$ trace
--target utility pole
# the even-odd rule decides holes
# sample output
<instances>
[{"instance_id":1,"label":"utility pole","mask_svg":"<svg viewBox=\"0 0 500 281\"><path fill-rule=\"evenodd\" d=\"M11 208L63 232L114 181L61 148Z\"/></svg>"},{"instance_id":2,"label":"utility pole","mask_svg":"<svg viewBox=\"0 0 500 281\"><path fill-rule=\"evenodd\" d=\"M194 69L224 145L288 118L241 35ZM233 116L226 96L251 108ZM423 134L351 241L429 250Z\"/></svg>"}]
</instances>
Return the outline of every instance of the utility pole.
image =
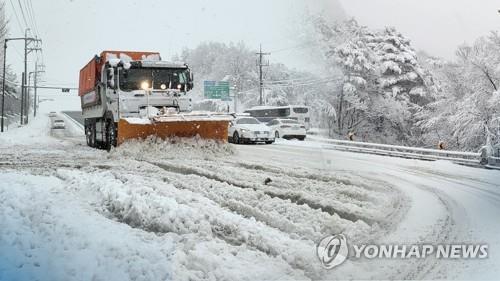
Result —
<instances>
[{"instance_id":1,"label":"utility pole","mask_svg":"<svg viewBox=\"0 0 500 281\"><path fill-rule=\"evenodd\" d=\"M4 126L4 120L5 116L4 111L4 104L5 94L6 86L5 88L6 76L6 58L7 46L7 42L10 41L24 40L25 42L25 54L26 52L27 43L28 41L33 42L31 41L41 42L41 40L40 39L32 38L26 36L22 38L5 38L4 41L4 52L3 73L3 79L2 84L3 82L2 91L2 113L1 128L1 132L3 132ZM21 99L21 126L23 123L23 98L24 84L22 88ZM26 63L27 56L25 56L25 61ZM25 82L25 76L22 81Z\"/></svg>"},{"instance_id":2,"label":"utility pole","mask_svg":"<svg viewBox=\"0 0 500 281\"><path fill-rule=\"evenodd\" d=\"M269 66L269 62L266 62L264 65L263 59L265 55L271 55L271 53L263 53L262 50L262 45L260 45L260 51L257 53L256 53L259 57L258 65L259 67L259 90L260 94L259 105L263 105L263 66Z\"/></svg>"},{"instance_id":3,"label":"utility pole","mask_svg":"<svg viewBox=\"0 0 500 281\"><path fill-rule=\"evenodd\" d=\"M234 91L234 112L237 113L237 102L238 102L237 100L238 96L238 92L236 91Z\"/></svg>"},{"instance_id":4,"label":"utility pole","mask_svg":"<svg viewBox=\"0 0 500 281\"><path fill-rule=\"evenodd\" d=\"M39 73L43 73L46 72L42 70L38 70L41 66L43 70L43 65L39 65L37 60L35 63L35 71L30 72L28 78L28 93L29 93L31 88L33 88L34 88L34 92L33 105L34 110L33 111L34 117L36 117L37 105L37 83L38 75ZM31 75L34 75L34 86L32 87L31 86Z\"/></svg>"},{"instance_id":5,"label":"utility pole","mask_svg":"<svg viewBox=\"0 0 500 281\"><path fill-rule=\"evenodd\" d=\"M25 97L24 92L25 88L23 84L22 86L21 91L21 114L20 123L21 125L25 124L24 121L24 112L25 106L24 95ZM25 72L22 72L22 81L25 81Z\"/></svg>"},{"instance_id":6,"label":"utility pole","mask_svg":"<svg viewBox=\"0 0 500 281\"><path fill-rule=\"evenodd\" d=\"M34 81L34 103L33 107L34 107L33 117L36 117L37 107L37 75L39 71L38 70L38 62L35 63Z\"/></svg>"},{"instance_id":7,"label":"utility pole","mask_svg":"<svg viewBox=\"0 0 500 281\"><path fill-rule=\"evenodd\" d=\"M4 112L5 106L5 91L6 85L5 87L6 81L6 57L7 43L7 39L6 41L5 39L3 48L4 47L3 52L4 50L3 56L3 60L2 87L2 94L1 113L1 131L3 134L4 130L4 120L5 116Z\"/></svg>"},{"instance_id":8,"label":"utility pole","mask_svg":"<svg viewBox=\"0 0 500 281\"><path fill-rule=\"evenodd\" d=\"M25 105L24 103L26 87L25 89L26 82L27 68L27 54L28 56L27 50L28 46L28 42L26 39L24 42L24 71L22 75L21 97L21 125L25 124L24 121L24 113ZM27 38L27 34L29 30L29 28L28 27L25 31L25 36L23 37Z\"/></svg>"},{"instance_id":9,"label":"utility pole","mask_svg":"<svg viewBox=\"0 0 500 281\"><path fill-rule=\"evenodd\" d=\"M27 67L27 60L28 54L34 51L40 51L42 48L29 48L29 44L32 42L41 42L41 40L36 38L28 38L28 33L30 30L28 27L25 31L25 35L24 64L24 74L22 82L21 105L21 125L28 123L29 107L29 94L27 86L26 88L28 76ZM24 123L23 121L24 117L23 114L24 114L26 119Z\"/></svg>"}]
</instances>

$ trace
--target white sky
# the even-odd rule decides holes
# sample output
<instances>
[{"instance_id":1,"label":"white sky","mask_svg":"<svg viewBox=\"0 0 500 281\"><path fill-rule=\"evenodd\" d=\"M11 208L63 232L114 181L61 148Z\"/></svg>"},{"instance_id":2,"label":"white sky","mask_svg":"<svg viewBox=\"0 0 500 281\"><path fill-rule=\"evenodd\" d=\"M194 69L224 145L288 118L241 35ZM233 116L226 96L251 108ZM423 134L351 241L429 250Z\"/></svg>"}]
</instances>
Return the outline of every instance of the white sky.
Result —
<instances>
[{"instance_id":1,"label":"white sky","mask_svg":"<svg viewBox=\"0 0 500 281\"><path fill-rule=\"evenodd\" d=\"M362 24L377 28L387 25L395 26L413 41L414 46L436 55L451 58L457 45L465 41L469 42L493 29L500 29L499 1L487 0L434 0L240 0L186 0L182 1L164 0L31 0L33 5L40 35L43 40L44 56L46 71L45 80L50 84L77 86L79 69L96 54L105 49L159 51L167 59L181 51L183 47L194 47L202 41L243 41L251 48L257 49L261 42L266 51L275 51L299 45L301 41L297 39L303 14L307 11L323 11L336 20L347 15L356 17ZM280 61L297 68L307 68L307 62L298 51L293 49L277 52L268 58L272 61ZM22 65L22 44L11 42L9 46L8 61L20 76ZM10 22L10 36L15 37L22 35L9 0L5 1ZM18 12L17 0L12 0Z\"/></svg>"}]
</instances>

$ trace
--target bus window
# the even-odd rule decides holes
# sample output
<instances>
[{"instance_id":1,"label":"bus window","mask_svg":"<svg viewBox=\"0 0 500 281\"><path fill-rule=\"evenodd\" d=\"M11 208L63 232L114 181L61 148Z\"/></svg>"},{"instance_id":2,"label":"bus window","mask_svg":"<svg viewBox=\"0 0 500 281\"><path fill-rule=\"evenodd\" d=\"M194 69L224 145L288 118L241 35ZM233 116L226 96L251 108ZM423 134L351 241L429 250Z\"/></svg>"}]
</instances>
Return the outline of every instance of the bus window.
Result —
<instances>
[{"instance_id":1,"label":"bus window","mask_svg":"<svg viewBox=\"0 0 500 281\"><path fill-rule=\"evenodd\" d=\"M302 107L294 107L293 109L294 113L301 114L309 113L308 112L308 108Z\"/></svg>"},{"instance_id":2,"label":"bus window","mask_svg":"<svg viewBox=\"0 0 500 281\"><path fill-rule=\"evenodd\" d=\"M279 108L281 109L277 109L277 116L284 117L288 117L290 114L290 108Z\"/></svg>"}]
</instances>

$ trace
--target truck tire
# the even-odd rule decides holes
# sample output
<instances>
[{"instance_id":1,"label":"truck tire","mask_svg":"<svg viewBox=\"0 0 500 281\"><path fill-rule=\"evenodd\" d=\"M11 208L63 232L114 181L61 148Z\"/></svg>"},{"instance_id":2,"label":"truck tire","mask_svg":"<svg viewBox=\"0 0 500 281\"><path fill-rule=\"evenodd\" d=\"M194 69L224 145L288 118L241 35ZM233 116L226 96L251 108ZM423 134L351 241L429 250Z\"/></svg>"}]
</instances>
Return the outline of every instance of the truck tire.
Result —
<instances>
[{"instance_id":1,"label":"truck tire","mask_svg":"<svg viewBox=\"0 0 500 281\"><path fill-rule=\"evenodd\" d=\"M94 120L90 119L86 119L85 122L85 127L86 141L88 146L94 148L96 147L96 137L95 132L96 132L95 128L95 124Z\"/></svg>"},{"instance_id":2,"label":"truck tire","mask_svg":"<svg viewBox=\"0 0 500 281\"><path fill-rule=\"evenodd\" d=\"M104 148L108 151L110 151L112 147L116 147L117 143L117 133L116 126L115 122L111 119L107 119L106 122L106 129L105 146Z\"/></svg>"}]
</instances>

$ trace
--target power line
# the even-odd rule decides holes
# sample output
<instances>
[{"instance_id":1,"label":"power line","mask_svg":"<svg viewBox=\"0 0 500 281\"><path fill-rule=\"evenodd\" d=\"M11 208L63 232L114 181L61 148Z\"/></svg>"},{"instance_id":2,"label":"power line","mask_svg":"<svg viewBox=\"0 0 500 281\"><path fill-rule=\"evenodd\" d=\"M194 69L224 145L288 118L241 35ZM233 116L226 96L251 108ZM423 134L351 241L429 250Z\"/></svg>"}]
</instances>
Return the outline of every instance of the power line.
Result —
<instances>
[{"instance_id":1,"label":"power line","mask_svg":"<svg viewBox=\"0 0 500 281\"><path fill-rule=\"evenodd\" d=\"M31 0L25 0L26 5L29 17L31 20L32 26L34 29L35 33L37 37L41 37L40 36L38 29L38 25L37 24L35 15Z\"/></svg>"},{"instance_id":2,"label":"power line","mask_svg":"<svg viewBox=\"0 0 500 281\"><path fill-rule=\"evenodd\" d=\"M36 36L36 30L34 26L33 20L31 14L31 12L27 4L26 0L24 0L24 9L26 12L28 22L30 27L33 31L35 36Z\"/></svg>"},{"instance_id":3,"label":"power line","mask_svg":"<svg viewBox=\"0 0 500 281\"><path fill-rule=\"evenodd\" d=\"M12 1L13 0L9 0L14 13L18 24L21 32L23 30L25 29L23 28L20 20L14 5Z\"/></svg>"},{"instance_id":4,"label":"power line","mask_svg":"<svg viewBox=\"0 0 500 281\"><path fill-rule=\"evenodd\" d=\"M30 27L29 26L27 22L26 17L24 13L24 10L21 4L21 2L22 1L18 0L18 2L21 13L23 19L26 27Z\"/></svg>"},{"instance_id":5,"label":"power line","mask_svg":"<svg viewBox=\"0 0 500 281\"><path fill-rule=\"evenodd\" d=\"M279 49L270 52L275 53L291 50L296 49L298 49L312 47L316 46L319 44L315 41L310 41L296 45Z\"/></svg>"},{"instance_id":6,"label":"power line","mask_svg":"<svg viewBox=\"0 0 500 281\"><path fill-rule=\"evenodd\" d=\"M38 29L38 25L36 20L35 11L33 7L33 3L32 0L24 0L25 2L25 6L28 12L28 15L31 21L31 22L35 35L36 38L40 38L41 37ZM43 62L40 64L44 65L43 51L41 50L40 49L40 54L36 53L37 61L40 60ZM37 45L38 47L38 42Z\"/></svg>"},{"instance_id":7,"label":"power line","mask_svg":"<svg viewBox=\"0 0 500 281\"><path fill-rule=\"evenodd\" d=\"M328 83L337 81L341 81L343 79L336 77L332 77L328 78L315 80L312 80L308 82L306 82L295 84L282 85L276 84L267 84L265 85L271 88L289 88L300 87L318 84Z\"/></svg>"},{"instance_id":8,"label":"power line","mask_svg":"<svg viewBox=\"0 0 500 281\"><path fill-rule=\"evenodd\" d=\"M293 79L277 80L272 80L266 83L271 84L279 84L292 83L290 84L297 83L303 83L313 81L319 81L333 79L339 78L339 76L325 76L327 77L311 78L297 78Z\"/></svg>"}]
</instances>

